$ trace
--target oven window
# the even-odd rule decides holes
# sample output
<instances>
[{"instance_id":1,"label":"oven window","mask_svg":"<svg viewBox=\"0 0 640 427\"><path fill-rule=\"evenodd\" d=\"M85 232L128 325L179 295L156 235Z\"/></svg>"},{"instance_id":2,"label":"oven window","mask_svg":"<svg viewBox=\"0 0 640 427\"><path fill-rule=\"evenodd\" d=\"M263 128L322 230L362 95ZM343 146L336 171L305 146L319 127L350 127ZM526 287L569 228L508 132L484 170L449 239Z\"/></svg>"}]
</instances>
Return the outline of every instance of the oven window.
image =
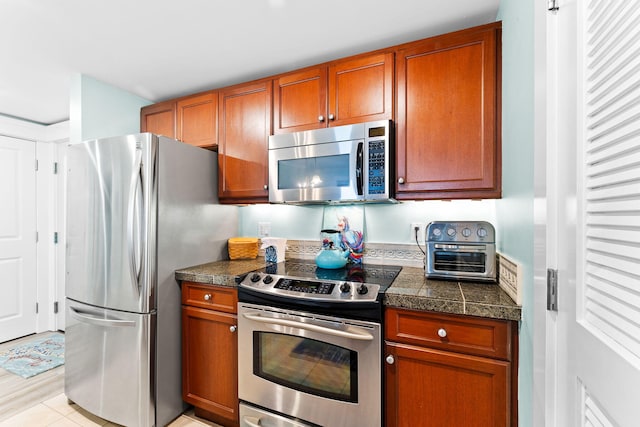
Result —
<instances>
[{"instance_id":1,"label":"oven window","mask_svg":"<svg viewBox=\"0 0 640 427\"><path fill-rule=\"evenodd\" d=\"M486 269L485 264L486 254L484 253L445 251L436 251L434 254L434 268L438 271L452 271L465 272L484 273Z\"/></svg>"},{"instance_id":2,"label":"oven window","mask_svg":"<svg viewBox=\"0 0 640 427\"><path fill-rule=\"evenodd\" d=\"M253 331L254 362L254 374L277 384L314 395L337 400L358 403L357 389L358 380L357 375L357 352L325 342L284 334L267 332Z\"/></svg>"},{"instance_id":3,"label":"oven window","mask_svg":"<svg viewBox=\"0 0 640 427\"><path fill-rule=\"evenodd\" d=\"M337 155L286 160L278 160L278 189L306 189L330 187L345 187L349 186L349 154Z\"/></svg>"}]
</instances>

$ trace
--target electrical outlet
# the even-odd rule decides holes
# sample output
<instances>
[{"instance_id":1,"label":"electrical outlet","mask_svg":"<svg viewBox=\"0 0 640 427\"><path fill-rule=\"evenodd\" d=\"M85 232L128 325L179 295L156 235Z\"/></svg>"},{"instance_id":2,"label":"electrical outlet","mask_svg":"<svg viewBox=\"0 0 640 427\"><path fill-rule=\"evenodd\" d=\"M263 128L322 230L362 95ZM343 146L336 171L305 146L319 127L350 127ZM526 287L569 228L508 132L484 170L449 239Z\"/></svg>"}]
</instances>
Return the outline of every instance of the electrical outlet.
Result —
<instances>
[{"instance_id":1,"label":"electrical outlet","mask_svg":"<svg viewBox=\"0 0 640 427\"><path fill-rule=\"evenodd\" d=\"M259 222L258 225L258 233L259 237L266 237L271 235L271 223L269 222Z\"/></svg>"},{"instance_id":2,"label":"electrical outlet","mask_svg":"<svg viewBox=\"0 0 640 427\"><path fill-rule=\"evenodd\" d=\"M424 239L425 225L424 223L411 223L410 226L410 241L415 243L416 239L416 228L418 229L417 234L417 239L420 244L424 243Z\"/></svg>"}]
</instances>

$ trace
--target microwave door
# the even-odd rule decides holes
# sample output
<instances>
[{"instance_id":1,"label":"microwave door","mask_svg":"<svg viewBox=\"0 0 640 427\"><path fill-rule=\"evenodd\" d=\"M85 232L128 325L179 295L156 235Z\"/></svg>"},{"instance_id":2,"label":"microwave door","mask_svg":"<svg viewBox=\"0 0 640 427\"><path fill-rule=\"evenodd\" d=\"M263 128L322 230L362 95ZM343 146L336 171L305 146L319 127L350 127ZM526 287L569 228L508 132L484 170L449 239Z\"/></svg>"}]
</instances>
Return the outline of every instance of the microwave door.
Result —
<instances>
[{"instance_id":1,"label":"microwave door","mask_svg":"<svg viewBox=\"0 0 640 427\"><path fill-rule=\"evenodd\" d=\"M300 146L269 150L269 169L275 172L270 183L270 201L278 203L293 203L339 201L353 201L362 200L364 183L363 172L363 166L360 166L360 178L358 178L358 147L362 147L362 141L340 141L340 142Z\"/></svg>"}]
</instances>

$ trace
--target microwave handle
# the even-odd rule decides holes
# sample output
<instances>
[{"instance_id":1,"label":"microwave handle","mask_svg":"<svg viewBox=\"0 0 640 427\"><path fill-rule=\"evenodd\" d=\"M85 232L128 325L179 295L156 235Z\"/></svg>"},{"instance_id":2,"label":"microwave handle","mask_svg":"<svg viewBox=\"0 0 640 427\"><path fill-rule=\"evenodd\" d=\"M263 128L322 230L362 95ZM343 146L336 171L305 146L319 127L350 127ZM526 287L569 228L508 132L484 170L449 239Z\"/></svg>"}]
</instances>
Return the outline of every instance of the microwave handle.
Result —
<instances>
[{"instance_id":1,"label":"microwave handle","mask_svg":"<svg viewBox=\"0 0 640 427\"><path fill-rule=\"evenodd\" d=\"M355 173L356 171L357 195L363 195L363 142L358 143L356 158L356 168Z\"/></svg>"}]
</instances>

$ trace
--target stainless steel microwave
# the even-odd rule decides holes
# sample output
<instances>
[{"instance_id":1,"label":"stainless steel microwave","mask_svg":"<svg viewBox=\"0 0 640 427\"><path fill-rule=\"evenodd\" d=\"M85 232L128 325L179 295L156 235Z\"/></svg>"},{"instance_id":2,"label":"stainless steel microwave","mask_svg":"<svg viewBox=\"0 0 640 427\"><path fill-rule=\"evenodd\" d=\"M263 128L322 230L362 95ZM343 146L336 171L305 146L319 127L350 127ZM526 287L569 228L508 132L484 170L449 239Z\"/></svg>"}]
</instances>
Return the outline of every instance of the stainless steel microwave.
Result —
<instances>
[{"instance_id":1,"label":"stainless steel microwave","mask_svg":"<svg viewBox=\"0 0 640 427\"><path fill-rule=\"evenodd\" d=\"M384 120L269 136L269 201L273 203L294 203L373 202L393 201L393 189L390 181L393 171L393 134L392 121Z\"/></svg>"}]
</instances>

